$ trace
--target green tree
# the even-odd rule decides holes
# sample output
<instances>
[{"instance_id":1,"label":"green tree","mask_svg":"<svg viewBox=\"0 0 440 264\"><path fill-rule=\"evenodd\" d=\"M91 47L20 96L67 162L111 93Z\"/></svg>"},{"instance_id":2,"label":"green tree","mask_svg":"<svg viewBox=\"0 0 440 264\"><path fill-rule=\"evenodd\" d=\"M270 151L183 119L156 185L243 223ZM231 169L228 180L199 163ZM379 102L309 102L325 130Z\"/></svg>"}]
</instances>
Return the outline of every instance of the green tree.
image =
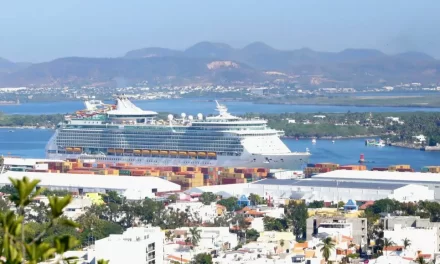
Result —
<instances>
[{"instance_id":1,"label":"green tree","mask_svg":"<svg viewBox=\"0 0 440 264\"><path fill-rule=\"evenodd\" d=\"M252 193L249 195L249 199L252 205L257 205L262 203L262 198L257 194Z\"/></svg>"},{"instance_id":2,"label":"green tree","mask_svg":"<svg viewBox=\"0 0 440 264\"><path fill-rule=\"evenodd\" d=\"M321 240L321 244L322 246L320 250L322 254L322 256L328 264L328 259L330 258L331 254L335 247L335 243L333 241L331 237L328 237Z\"/></svg>"},{"instance_id":3,"label":"green tree","mask_svg":"<svg viewBox=\"0 0 440 264\"><path fill-rule=\"evenodd\" d=\"M402 240L404 247L404 249L407 249L410 245L411 247L411 241L407 238L406 238Z\"/></svg>"},{"instance_id":4,"label":"green tree","mask_svg":"<svg viewBox=\"0 0 440 264\"><path fill-rule=\"evenodd\" d=\"M280 219L266 216L263 218L264 228L267 231L283 231L287 229L288 227L287 220L285 219Z\"/></svg>"},{"instance_id":5,"label":"green tree","mask_svg":"<svg viewBox=\"0 0 440 264\"><path fill-rule=\"evenodd\" d=\"M387 249L387 248L395 245L395 244L391 239L385 238L384 237L383 244L383 251Z\"/></svg>"},{"instance_id":6,"label":"green tree","mask_svg":"<svg viewBox=\"0 0 440 264\"><path fill-rule=\"evenodd\" d=\"M57 254L62 254L78 245L78 241L74 237L67 235L57 236L50 242L44 242L40 239L54 226L59 224L72 227L77 227L77 224L72 221L61 218L64 209L72 199L71 195L62 198L54 197L49 197L50 214L49 221L44 229L30 241L26 241L26 232L29 228L29 224L25 220L25 212L31 201L43 191L42 189L35 191L34 190L40 180L29 180L26 176L22 179L14 179L10 178L13 186L16 190L10 197L12 203L14 203L17 209L17 213L10 211L4 212L0 212L0 220L2 233L2 237L0 245L1 250L1 254L4 258L0 262L13 264L24 263L35 264L48 259L52 258Z\"/></svg>"},{"instance_id":7,"label":"green tree","mask_svg":"<svg viewBox=\"0 0 440 264\"><path fill-rule=\"evenodd\" d=\"M308 208L323 208L324 206L324 201L314 201L308 204Z\"/></svg>"},{"instance_id":8,"label":"green tree","mask_svg":"<svg viewBox=\"0 0 440 264\"><path fill-rule=\"evenodd\" d=\"M193 261L190 263L195 264L212 264L212 258L210 254L204 253L200 253L195 256Z\"/></svg>"},{"instance_id":9,"label":"green tree","mask_svg":"<svg viewBox=\"0 0 440 264\"><path fill-rule=\"evenodd\" d=\"M217 200L217 204L219 204L225 206L227 210L228 211L230 212L235 211L236 208L238 208L237 201L239 200L235 197L230 197L226 199L222 199L218 201Z\"/></svg>"},{"instance_id":10,"label":"green tree","mask_svg":"<svg viewBox=\"0 0 440 264\"><path fill-rule=\"evenodd\" d=\"M293 232L297 239L301 239L305 237L306 230L307 228L307 223L306 223L308 216L307 206L302 202L297 204L294 203L290 203L287 208L286 217L287 222L291 224L293 227Z\"/></svg>"},{"instance_id":11,"label":"green tree","mask_svg":"<svg viewBox=\"0 0 440 264\"><path fill-rule=\"evenodd\" d=\"M256 241L260 235L258 231L254 229L247 229L246 232L246 237L248 241Z\"/></svg>"},{"instance_id":12,"label":"green tree","mask_svg":"<svg viewBox=\"0 0 440 264\"><path fill-rule=\"evenodd\" d=\"M209 205L217 200L217 196L214 193L210 192L204 192L199 198L200 201L205 205Z\"/></svg>"},{"instance_id":13,"label":"green tree","mask_svg":"<svg viewBox=\"0 0 440 264\"><path fill-rule=\"evenodd\" d=\"M201 238L201 230L196 227L193 227L189 229L189 230L191 237L191 243L195 246L197 246Z\"/></svg>"},{"instance_id":14,"label":"green tree","mask_svg":"<svg viewBox=\"0 0 440 264\"><path fill-rule=\"evenodd\" d=\"M424 256L420 256L416 258L415 262L419 264L426 264L427 263L423 257Z\"/></svg>"},{"instance_id":15,"label":"green tree","mask_svg":"<svg viewBox=\"0 0 440 264\"><path fill-rule=\"evenodd\" d=\"M170 194L172 195L168 196L168 200L172 203L176 203L177 199L178 201L178 196L175 194Z\"/></svg>"}]
</instances>

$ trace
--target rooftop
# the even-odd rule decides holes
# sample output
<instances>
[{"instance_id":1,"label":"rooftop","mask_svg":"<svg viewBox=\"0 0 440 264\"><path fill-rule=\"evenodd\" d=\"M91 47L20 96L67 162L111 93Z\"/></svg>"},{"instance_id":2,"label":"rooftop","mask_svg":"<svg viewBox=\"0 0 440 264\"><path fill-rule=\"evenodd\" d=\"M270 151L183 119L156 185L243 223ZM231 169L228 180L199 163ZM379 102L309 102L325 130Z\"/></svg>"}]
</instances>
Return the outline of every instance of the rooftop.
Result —
<instances>
[{"instance_id":1,"label":"rooftop","mask_svg":"<svg viewBox=\"0 0 440 264\"><path fill-rule=\"evenodd\" d=\"M265 179L252 184L260 185L258 184L269 185L276 185L295 186L302 187L300 186L311 187L338 188L344 188L367 189L371 189L378 190L376 189L390 190L394 190L405 186L408 184L384 183L357 182L318 179L303 179L299 180L285 179Z\"/></svg>"},{"instance_id":2,"label":"rooftop","mask_svg":"<svg viewBox=\"0 0 440 264\"><path fill-rule=\"evenodd\" d=\"M21 179L25 176L31 179L38 179L42 181L37 185L48 187L65 187L84 188L107 189L125 190L129 189L146 190L150 190L156 187L158 192L165 191L180 191L181 187L179 185L157 177L143 177L121 176L116 176L85 174L73 174L65 173L61 174L55 173L23 172L8 171L0 175L0 185L7 185L11 184L9 178Z\"/></svg>"},{"instance_id":3,"label":"rooftop","mask_svg":"<svg viewBox=\"0 0 440 264\"><path fill-rule=\"evenodd\" d=\"M429 173L413 172L400 172L378 171L361 171L339 170L329 172L320 174L313 176L313 179L341 180L376 180L382 182L397 182L420 183L425 183L440 184L440 177L438 177L438 174Z\"/></svg>"}]
</instances>

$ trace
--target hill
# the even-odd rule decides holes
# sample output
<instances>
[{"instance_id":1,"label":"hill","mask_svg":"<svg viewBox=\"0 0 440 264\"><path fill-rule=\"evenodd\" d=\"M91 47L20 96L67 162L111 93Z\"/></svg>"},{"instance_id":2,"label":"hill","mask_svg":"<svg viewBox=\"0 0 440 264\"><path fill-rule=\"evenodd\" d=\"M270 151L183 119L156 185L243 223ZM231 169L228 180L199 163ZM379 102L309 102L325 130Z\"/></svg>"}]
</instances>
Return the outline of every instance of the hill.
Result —
<instances>
[{"instance_id":1,"label":"hill","mask_svg":"<svg viewBox=\"0 0 440 264\"><path fill-rule=\"evenodd\" d=\"M174 83L212 82L221 83L228 83L241 80L250 81L263 77L259 72L242 63L238 63L218 61L216 66L212 66L214 61L207 59L198 59L182 57L160 57L138 58L91 58L71 57L58 59L50 62L34 64L23 70L11 73L0 78L0 84L15 85L55 85L68 84L75 85L92 84L113 85L119 79L123 79L128 83L134 83L148 80L152 84Z\"/></svg>"},{"instance_id":2,"label":"hill","mask_svg":"<svg viewBox=\"0 0 440 264\"><path fill-rule=\"evenodd\" d=\"M116 78L124 78L127 85L146 80L151 84L179 84L228 83L253 84L284 83L299 83L305 86L378 86L399 84L403 82L438 83L440 79L440 61L420 52L409 52L391 55L372 49L348 49L338 52L321 52L305 48L293 50L279 50L261 42L254 42L240 49L234 48L226 44L205 41L196 44L182 51L157 47L147 48L130 51L120 58L63 58L22 68L17 67L18 64L0 59L0 85L42 85L65 84L112 84Z\"/></svg>"}]
</instances>

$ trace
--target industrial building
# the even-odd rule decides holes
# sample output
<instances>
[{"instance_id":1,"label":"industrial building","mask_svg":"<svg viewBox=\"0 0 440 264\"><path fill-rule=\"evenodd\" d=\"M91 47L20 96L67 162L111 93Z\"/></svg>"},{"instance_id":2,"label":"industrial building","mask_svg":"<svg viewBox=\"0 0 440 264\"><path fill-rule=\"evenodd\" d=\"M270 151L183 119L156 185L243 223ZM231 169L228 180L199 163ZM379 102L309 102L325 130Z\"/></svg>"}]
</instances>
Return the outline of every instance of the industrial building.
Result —
<instances>
[{"instance_id":1,"label":"industrial building","mask_svg":"<svg viewBox=\"0 0 440 264\"><path fill-rule=\"evenodd\" d=\"M309 179L267 179L251 183L230 186L223 185L199 187L188 190L189 193L212 192L226 197L233 196L237 197L242 194L248 195L254 193L266 198L277 199L302 199L308 202L321 200L325 201L334 202L342 201L346 202L351 199L359 201L366 201L384 199L386 198L395 199L402 202L407 201L434 200L434 191L425 186L407 183L377 182L347 181L331 179L318 179L313 178Z\"/></svg>"},{"instance_id":2,"label":"industrial building","mask_svg":"<svg viewBox=\"0 0 440 264\"><path fill-rule=\"evenodd\" d=\"M412 184L426 186L430 190L434 191L434 200L440 200L440 174L434 173L408 172L375 171L361 171L339 170L329 172L320 174L313 176L313 179L320 180L332 180L342 182L362 182L367 183L390 184Z\"/></svg>"},{"instance_id":3,"label":"industrial building","mask_svg":"<svg viewBox=\"0 0 440 264\"><path fill-rule=\"evenodd\" d=\"M67 190L71 192L76 192L80 194L85 193L104 193L110 190L123 194L129 191L132 193L138 193L142 195L141 199L147 197L154 196L155 193L160 192L167 192L180 191L182 186L157 177L144 177L122 176L97 175L79 174L72 174L66 173L62 174L52 173L30 172L22 172L8 171L0 175L0 186L11 185L9 178L20 179L25 176L31 179L37 179L41 181L36 187L43 187L50 190Z\"/></svg>"}]
</instances>

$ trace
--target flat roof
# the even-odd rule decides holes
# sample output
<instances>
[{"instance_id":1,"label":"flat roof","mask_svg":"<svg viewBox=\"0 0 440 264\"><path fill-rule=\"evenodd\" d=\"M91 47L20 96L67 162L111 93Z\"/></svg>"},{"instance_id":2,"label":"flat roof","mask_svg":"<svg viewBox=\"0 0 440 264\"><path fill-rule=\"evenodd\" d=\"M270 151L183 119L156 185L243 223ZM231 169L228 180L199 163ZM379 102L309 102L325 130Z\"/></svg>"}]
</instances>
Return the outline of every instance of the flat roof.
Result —
<instances>
[{"instance_id":1,"label":"flat roof","mask_svg":"<svg viewBox=\"0 0 440 264\"><path fill-rule=\"evenodd\" d=\"M349 180L371 180L397 182L420 183L427 183L440 184L440 174L434 173L408 172L400 172L378 171L360 171L340 170L336 170L326 173L318 174L312 177L314 179Z\"/></svg>"},{"instance_id":2,"label":"flat roof","mask_svg":"<svg viewBox=\"0 0 440 264\"><path fill-rule=\"evenodd\" d=\"M316 187L339 188L364 189L371 189L378 190L376 189L389 190L394 190L405 186L409 184L389 183L371 183L367 182L345 181L330 180L308 179L301 179L297 180L287 179L267 179L253 183L253 184L258 185L276 185L306 187Z\"/></svg>"},{"instance_id":3,"label":"flat roof","mask_svg":"<svg viewBox=\"0 0 440 264\"><path fill-rule=\"evenodd\" d=\"M84 174L54 173L23 172L8 171L0 175L0 185L7 185L11 184L9 178L20 179L25 176L32 180L33 179L38 179L41 181L37 186L48 187L64 187L92 189L92 188L99 189L104 189L125 190L129 189L140 190L150 190L156 187L158 192L175 191L180 191L182 186L157 177L145 177L123 176Z\"/></svg>"}]
</instances>

